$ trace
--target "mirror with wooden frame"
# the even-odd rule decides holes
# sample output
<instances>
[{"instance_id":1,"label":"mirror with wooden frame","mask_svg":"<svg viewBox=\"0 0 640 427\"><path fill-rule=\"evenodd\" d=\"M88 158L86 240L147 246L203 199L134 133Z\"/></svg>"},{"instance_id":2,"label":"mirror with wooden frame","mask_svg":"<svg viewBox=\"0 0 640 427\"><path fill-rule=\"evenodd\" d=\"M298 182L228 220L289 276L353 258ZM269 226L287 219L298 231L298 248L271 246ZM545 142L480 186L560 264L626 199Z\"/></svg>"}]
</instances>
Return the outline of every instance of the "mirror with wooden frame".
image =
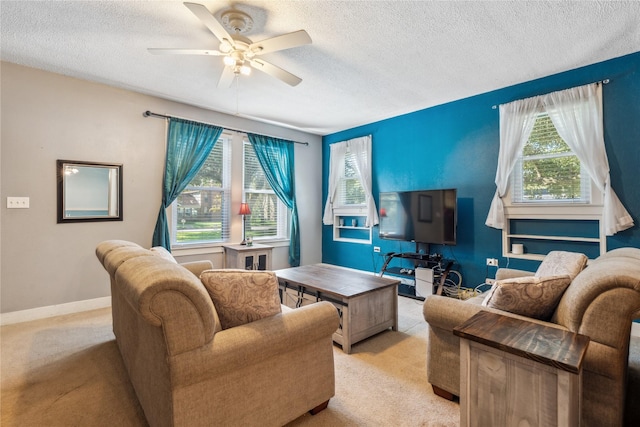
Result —
<instances>
[{"instance_id":1,"label":"mirror with wooden frame","mask_svg":"<svg viewBox=\"0 0 640 427\"><path fill-rule=\"evenodd\" d=\"M123 203L122 164L117 164L64 160L57 160L57 223L92 221L123 221Z\"/></svg>"}]
</instances>

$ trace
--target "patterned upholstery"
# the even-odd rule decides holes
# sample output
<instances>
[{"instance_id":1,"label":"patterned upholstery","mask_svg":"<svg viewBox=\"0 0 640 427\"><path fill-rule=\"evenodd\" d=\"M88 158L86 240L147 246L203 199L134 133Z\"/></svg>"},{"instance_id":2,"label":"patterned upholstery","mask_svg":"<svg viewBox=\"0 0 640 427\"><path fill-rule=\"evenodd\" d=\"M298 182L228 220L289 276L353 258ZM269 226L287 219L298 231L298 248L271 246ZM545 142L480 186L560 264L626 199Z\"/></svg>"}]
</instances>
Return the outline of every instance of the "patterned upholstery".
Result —
<instances>
[{"instance_id":1,"label":"patterned upholstery","mask_svg":"<svg viewBox=\"0 0 640 427\"><path fill-rule=\"evenodd\" d=\"M588 258L584 254L572 252L560 251L552 251L547 254L535 273L535 277L544 277L565 275L569 275L572 281L586 266Z\"/></svg>"},{"instance_id":2,"label":"patterned upholstery","mask_svg":"<svg viewBox=\"0 0 640 427\"><path fill-rule=\"evenodd\" d=\"M553 314L563 294L571 282L570 275L542 277L529 276L497 281L484 299L481 305L541 320L549 320Z\"/></svg>"},{"instance_id":3,"label":"patterned upholstery","mask_svg":"<svg viewBox=\"0 0 640 427\"><path fill-rule=\"evenodd\" d=\"M212 299L220 320L222 328L226 329L248 323L280 313L281 307L278 291L278 283L277 278L273 272L264 271L228 270L209 270L202 273L200 278Z\"/></svg>"}]
</instances>

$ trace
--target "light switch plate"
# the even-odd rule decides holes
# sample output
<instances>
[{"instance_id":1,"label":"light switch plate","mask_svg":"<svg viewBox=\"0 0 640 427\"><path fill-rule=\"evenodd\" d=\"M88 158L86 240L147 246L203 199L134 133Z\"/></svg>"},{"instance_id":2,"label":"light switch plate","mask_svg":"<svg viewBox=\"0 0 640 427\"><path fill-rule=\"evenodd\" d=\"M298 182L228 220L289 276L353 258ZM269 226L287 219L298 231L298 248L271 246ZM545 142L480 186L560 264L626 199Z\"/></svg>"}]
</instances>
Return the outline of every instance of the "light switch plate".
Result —
<instances>
[{"instance_id":1,"label":"light switch plate","mask_svg":"<svg viewBox=\"0 0 640 427\"><path fill-rule=\"evenodd\" d=\"M7 208L12 209L25 209L29 208L29 201L30 203L29 197L7 197Z\"/></svg>"}]
</instances>

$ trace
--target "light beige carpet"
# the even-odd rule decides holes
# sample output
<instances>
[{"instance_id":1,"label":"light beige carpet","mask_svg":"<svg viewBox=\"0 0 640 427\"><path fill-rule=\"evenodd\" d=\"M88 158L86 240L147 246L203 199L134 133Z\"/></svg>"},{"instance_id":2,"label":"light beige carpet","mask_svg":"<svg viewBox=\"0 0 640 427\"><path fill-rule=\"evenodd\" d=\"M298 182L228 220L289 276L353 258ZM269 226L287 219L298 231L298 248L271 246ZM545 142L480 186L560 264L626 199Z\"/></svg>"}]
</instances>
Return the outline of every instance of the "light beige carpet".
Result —
<instances>
[{"instance_id":1,"label":"light beige carpet","mask_svg":"<svg viewBox=\"0 0 640 427\"><path fill-rule=\"evenodd\" d=\"M147 426L146 421L129 382L112 333L110 308L2 327L0 331L0 399L1 425L5 427L30 426ZM334 347L336 384L336 394L326 410L314 416L304 415L292 422L291 426L459 426L459 408L457 404L435 396L426 380L426 324L422 316L422 302L399 296L399 331L387 331L355 345L350 355L343 354L339 346Z\"/></svg>"}]
</instances>

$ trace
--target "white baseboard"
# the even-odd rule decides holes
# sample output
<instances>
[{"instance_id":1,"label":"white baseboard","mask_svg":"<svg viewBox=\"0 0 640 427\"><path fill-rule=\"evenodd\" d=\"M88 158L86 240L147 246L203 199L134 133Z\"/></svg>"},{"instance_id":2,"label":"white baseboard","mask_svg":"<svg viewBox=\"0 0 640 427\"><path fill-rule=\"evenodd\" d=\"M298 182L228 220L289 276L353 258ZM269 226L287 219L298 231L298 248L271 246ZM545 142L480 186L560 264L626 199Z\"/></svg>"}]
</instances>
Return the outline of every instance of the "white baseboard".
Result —
<instances>
[{"instance_id":1,"label":"white baseboard","mask_svg":"<svg viewBox=\"0 0 640 427\"><path fill-rule=\"evenodd\" d=\"M36 320L85 311L108 307L111 305L111 296L56 305L5 313L0 314L0 326Z\"/></svg>"}]
</instances>

